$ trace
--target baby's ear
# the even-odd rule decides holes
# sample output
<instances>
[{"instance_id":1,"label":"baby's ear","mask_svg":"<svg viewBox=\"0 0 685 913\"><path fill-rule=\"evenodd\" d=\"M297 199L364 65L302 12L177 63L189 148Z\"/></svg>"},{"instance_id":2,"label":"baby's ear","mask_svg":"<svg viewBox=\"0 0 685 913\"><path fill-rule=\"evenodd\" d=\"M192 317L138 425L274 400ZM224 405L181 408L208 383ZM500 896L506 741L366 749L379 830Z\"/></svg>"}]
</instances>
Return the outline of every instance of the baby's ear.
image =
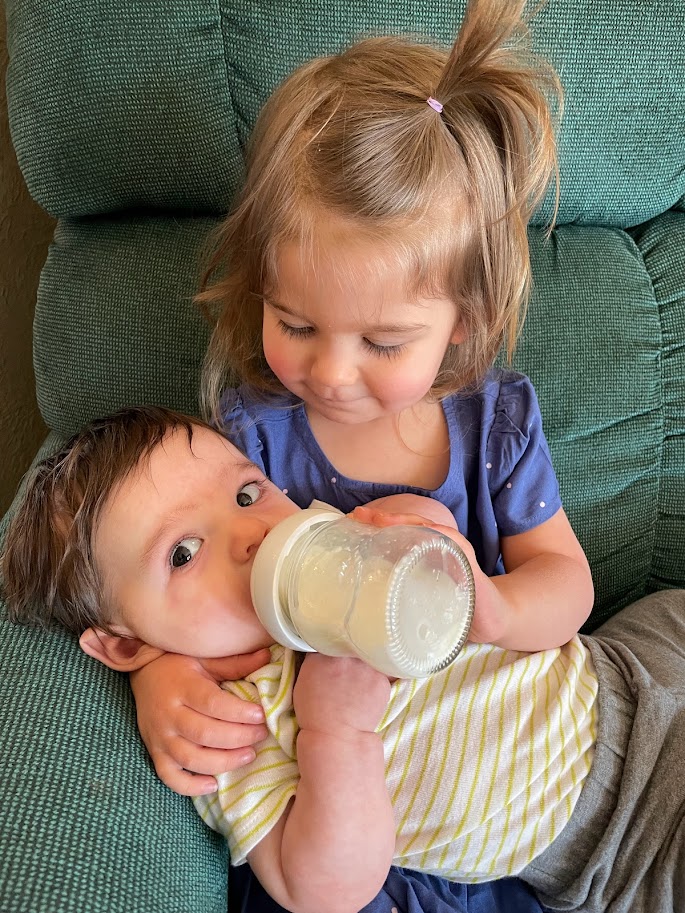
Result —
<instances>
[{"instance_id":1,"label":"baby's ear","mask_svg":"<svg viewBox=\"0 0 685 913\"><path fill-rule=\"evenodd\" d=\"M90 627L82 634L79 641L81 648L85 653L101 662L116 671L131 672L141 668L161 656L165 651L151 646L140 640L134 638L106 633L103 629Z\"/></svg>"}]
</instances>

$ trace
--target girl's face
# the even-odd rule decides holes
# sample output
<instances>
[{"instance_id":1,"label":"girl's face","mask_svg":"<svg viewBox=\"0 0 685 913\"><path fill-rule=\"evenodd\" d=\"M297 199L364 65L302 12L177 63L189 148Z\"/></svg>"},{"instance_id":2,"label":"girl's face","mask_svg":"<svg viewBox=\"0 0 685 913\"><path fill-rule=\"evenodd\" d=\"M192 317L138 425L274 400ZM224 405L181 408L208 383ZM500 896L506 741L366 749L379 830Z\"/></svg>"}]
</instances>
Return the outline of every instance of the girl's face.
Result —
<instances>
[{"instance_id":1,"label":"girl's face","mask_svg":"<svg viewBox=\"0 0 685 913\"><path fill-rule=\"evenodd\" d=\"M265 297L263 320L263 346L266 360L281 383L306 404L309 414L313 411L331 422L358 424L397 414L423 400L432 387L448 346L465 338L455 303L448 299L419 297L408 293L406 279L366 241L352 241L347 237L320 243L317 255L306 261L298 244L285 245L279 255L277 284Z\"/></svg>"}]
</instances>

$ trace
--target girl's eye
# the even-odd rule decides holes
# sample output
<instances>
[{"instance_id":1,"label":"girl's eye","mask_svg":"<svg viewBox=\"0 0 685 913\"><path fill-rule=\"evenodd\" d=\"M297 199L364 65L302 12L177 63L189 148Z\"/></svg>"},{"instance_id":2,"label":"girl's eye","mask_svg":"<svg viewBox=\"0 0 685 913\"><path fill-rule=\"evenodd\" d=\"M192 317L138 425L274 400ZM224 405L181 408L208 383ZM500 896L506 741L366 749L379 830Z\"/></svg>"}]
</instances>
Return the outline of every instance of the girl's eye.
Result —
<instances>
[{"instance_id":1,"label":"girl's eye","mask_svg":"<svg viewBox=\"0 0 685 913\"><path fill-rule=\"evenodd\" d=\"M313 334L313 328L309 326L292 326L281 320L278 320L279 328L284 334L292 338L303 338Z\"/></svg>"},{"instance_id":2,"label":"girl's eye","mask_svg":"<svg viewBox=\"0 0 685 913\"><path fill-rule=\"evenodd\" d=\"M236 496L236 502L241 507L249 507L261 498L262 493L263 492L258 482L250 482L241 487Z\"/></svg>"},{"instance_id":3,"label":"girl's eye","mask_svg":"<svg viewBox=\"0 0 685 913\"><path fill-rule=\"evenodd\" d=\"M179 568L189 563L199 551L202 545L202 540L198 538L190 537L180 541L173 549L170 556L170 563L173 568Z\"/></svg>"},{"instance_id":4,"label":"girl's eye","mask_svg":"<svg viewBox=\"0 0 685 913\"><path fill-rule=\"evenodd\" d=\"M404 344L390 345L380 345L364 338L363 343L366 349L372 353L379 356L389 358L395 357L401 354L406 347Z\"/></svg>"}]
</instances>

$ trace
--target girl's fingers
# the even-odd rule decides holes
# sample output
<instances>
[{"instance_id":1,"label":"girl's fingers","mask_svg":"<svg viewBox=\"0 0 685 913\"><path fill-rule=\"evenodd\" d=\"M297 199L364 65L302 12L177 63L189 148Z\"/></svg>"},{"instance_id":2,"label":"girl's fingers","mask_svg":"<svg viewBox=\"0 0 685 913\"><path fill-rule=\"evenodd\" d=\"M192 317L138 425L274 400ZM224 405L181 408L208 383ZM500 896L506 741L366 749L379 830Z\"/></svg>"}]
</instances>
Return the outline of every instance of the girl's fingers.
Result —
<instances>
[{"instance_id":1,"label":"girl's fingers","mask_svg":"<svg viewBox=\"0 0 685 913\"><path fill-rule=\"evenodd\" d=\"M269 734L265 724L245 723L236 722L233 718L228 721L204 715L188 708L183 708L179 713L177 723L177 731L180 738L201 749L235 750L248 747L261 741ZM179 758L183 766L188 766Z\"/></svg>"},{"instance_id":2,"label":"girl's fingers","mask_svg":"<svg viewBox=\"0 0 685 913\"><path fill-rule=\"evenodd\" d=\"M191 774L204 775L216 775L229 770L237 769L254 760L255 752L252 747L243 747L232 749L218 749L202 747L184 740L178 740L173 747L173 753L167 757L180 768Z\"/></svg>"},{"instance_id":3,"label":"girl's fingers","mask_svg":"<svg viewBox=\"0 0 685 913\"><path fill-rule=\"evenodd\" d=\"M266 648L253 653L215 659L203 659L199 661L205 671L217 681L233 681L243 679L256 670L269 663L270 659L270 651Z\"/></svg>"},{"instance_id":4,"label":"girl's fingers","mask_svg":"<svg viewBox=\"0 0 685 913\"><path fill-rule=\"evenodd\" d=\"M264 724L264 712L261 705L239 697L218 687L216 683L210 679L200 678L193 682L193 686L185 696L184 703L186 708L215 721L222 721L227 723L252 724Z\"/></svg>"},{"instance_id":5,"label":"girl's fingers","mask_svg":"<svg viewBox=\"0 0 685 913\"><path fill-rule=\"evenodd\" d=\"M189 773L168 760L155 764L155 769L158 777L169 789L183 796L206 795L217 791L217 782L213 777L199 776Z\"/></svg>"},{"instance_id":6,"label":"girl's fingers","mask_svg":"<svg viewBox=\"0 0 685 913\"><path fill-rule=\"evenodd\" d=\"M435 524L425 518L418 515L406 513L392 513L374 508L369 506L361 506L355 508L351 515L353 519L379 526L404 525L408 525L428 527L433 527Z\"/></svg>"},{"instance_id":7,"label":"girl's fingers","mask_svg":"<svg viewBox=\"0 0 685 913\"><path fill-rule=\"evenodd\" d=\"M201 749L190 745L183 747L179 744L177 753L186 760L180 761L170 755L165 754L153 759L157 775L167 787L182 795L203 795L215 792L218 784L214 776L230 770L237 769L251 762L256 755L252 749L238 749L223 751L216 749Z\"/></svg>"}]
</instances>

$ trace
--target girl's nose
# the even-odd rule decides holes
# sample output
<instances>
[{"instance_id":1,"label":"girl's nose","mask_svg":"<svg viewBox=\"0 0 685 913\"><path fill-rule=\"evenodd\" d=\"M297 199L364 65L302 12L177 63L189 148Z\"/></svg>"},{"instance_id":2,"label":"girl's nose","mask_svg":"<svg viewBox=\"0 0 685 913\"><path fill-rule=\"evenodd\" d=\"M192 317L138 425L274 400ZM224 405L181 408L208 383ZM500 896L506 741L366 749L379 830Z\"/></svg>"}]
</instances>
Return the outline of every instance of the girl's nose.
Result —
<instances>
[{"instance_id":1,"label":"girl's nose","mask_svg":"<svg viewBox=\"0 0 685 913\"><path fill-rule=\"evenodd\" d=\"M314 355L311 367L311 376L321 387L332 388L352 385L355 381L357 372L355 363L351 353L346 352L344 348L335 348L328 346L317 350Z\"/></svg>"}]
</instances>

